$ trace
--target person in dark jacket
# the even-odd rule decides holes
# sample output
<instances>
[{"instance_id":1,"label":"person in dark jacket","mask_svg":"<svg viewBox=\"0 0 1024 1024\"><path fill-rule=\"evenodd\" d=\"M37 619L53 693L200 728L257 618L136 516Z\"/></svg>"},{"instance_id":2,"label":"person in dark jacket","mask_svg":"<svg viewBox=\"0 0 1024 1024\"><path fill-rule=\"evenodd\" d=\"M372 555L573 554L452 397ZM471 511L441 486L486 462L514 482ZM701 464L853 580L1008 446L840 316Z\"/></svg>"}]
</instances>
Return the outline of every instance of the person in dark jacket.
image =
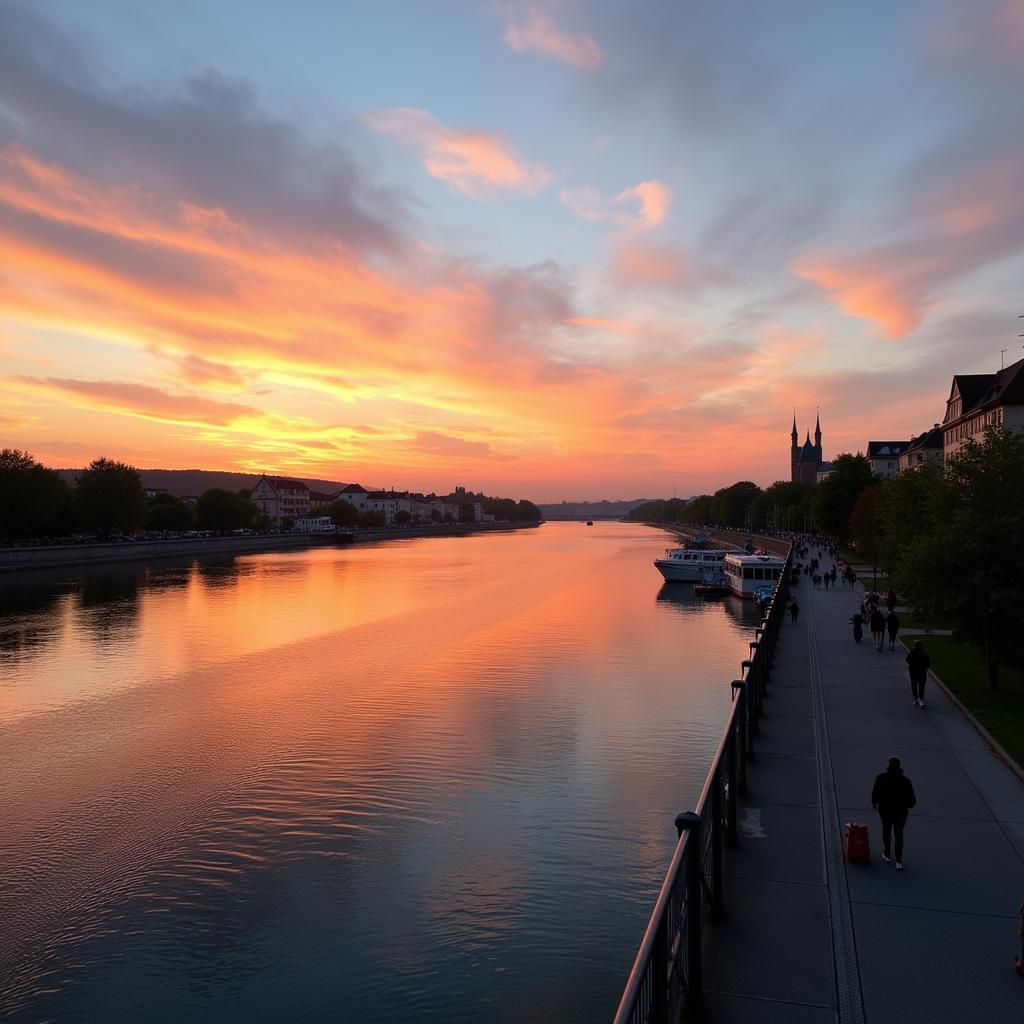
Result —
<instances>
[{"instance_id":1,"label":"person in dark jacket","mask_svg":"<svg viewBox=\"0 0 1024 1024\"><path fill-rule=\"evenodd\" d=\"M905 659L908 666L912 692L915 706L923 709L925 705L923 698L928 671L930 667L930 658L923 648L920 641L915 641L912 649Z\"/></svg>"},{"instance_id":2,"label":"person in dark jacket","mask_svg":"<svg viewBox=\"0 0 1024 1024\"><path fill-rule=\"evenodd\" d=\"M882 822L883 836L883 861L890 862L894 851L896 870L903 870L904 829L909 810L916 805L916 797L912 783L904 774L898 757L888 757L887 769L876 777L871 794L872 809L878 812ZM892 852L891 839L895 832L895 850Z\"/></svg>"},{"instance_id":3,"label":"person in dark jacket","mask_svg":"<svg viewBox=\"0 0 1024 1024\"><path fill-rule=\"evenodd\" d=\"M896 640L900 626L900 621L894 610L890 611L885 619L885 623L889 641L889 649L894 651Z\"/></svg>"},{"instance_id":4,"label":"person in dark jacket","mask_svg":"<svg viewBox=\"0 0 1024 1024\"><path fill-rule=\"evenodd\" d=\"M797 600L793 599L789 607L789 609L791 616L791 620L794 625L797 624L800 609Z\"/></svg>"},{"instance_id":5,"label":"person in dark jacket","mask_svg":"<svg viewBox=\"0 0 1024 1024\"><path fill-rule=\"evenodd\" d=\"M863 636L863 629L864 619L859 610L851 618L853 629L853 638L856 643L861 643Z\"/></svg>"},{"instance_id":6,"label":"person in dark jacket","mask_svg":"<svg viewBox=\"0 0 1024 1024\"><path fill-rule=\"evenodd\" d=\"M897 595L891 588L887 593L885 603L887 608L890 612L894 610L897 602Z\"/></svg>"},{"instance_id":7,"label":"person in dark jacket","mask_svg":"<svg viewBox=\"0 0 1024 1024\"><path fill-rule=\"evenodd\" d=\"M876 604L871 609L869 622L876 650L881 651L883 646L885 627L885 618Z\"/></svg>"}]
</instances>

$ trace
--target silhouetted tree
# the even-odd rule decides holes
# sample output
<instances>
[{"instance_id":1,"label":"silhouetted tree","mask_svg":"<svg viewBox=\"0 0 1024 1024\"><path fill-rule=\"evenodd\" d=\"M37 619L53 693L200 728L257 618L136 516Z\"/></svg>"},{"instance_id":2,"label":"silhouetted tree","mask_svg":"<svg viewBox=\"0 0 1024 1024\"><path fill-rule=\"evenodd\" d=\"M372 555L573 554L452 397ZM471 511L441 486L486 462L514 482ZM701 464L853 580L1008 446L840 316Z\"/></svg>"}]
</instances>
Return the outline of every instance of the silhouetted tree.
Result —
<instances>
[{"instance_id":1,"label":"silhouetted tree","mask_svg":"<svg viewBox=\"0 0 1024 1024\"><path fill-rule=\"evenodd\" d=\"M11 449L3 449L0 453L0 537L23 539L65 533L69 525L67 511L70 499L70 488L60 475L37 462L29 453Z\"/></svg>"},{"instance_id":2,"label":"silhouetted tree","mask_svg":"<svg viewBox=\"0 0 1024 1024\"><path fill-rule=\"evenodd\" d=\"M171 494L161 493L150 499L145 521L145 529L153 531L186 531L193 528L195 516L191 507L181 499Z\"/></svg>"},{"instance_id":3,"label":"silhouetted tree","mask_svg":"<svg viewBox=\"0 0 1024 1024\"><path fill-rule=\"evenodd\" d=\"M76 520L84 530L94 531L104 537L116 532L133 533L142 525L147 509L147 503L139 472L128 464L105 458L100 458L93 461L78 478L74 500Z\"/></svg>"},{"instance_id":4,"label":"silhouetted tree","mask_svg":"<svg viewBox=\"0 0 1024 1024\"><path fill-rule=\"evenodd\" d=\"M873 480L870 462L863 454L844 453L837 456L832 463L832 471L815 489L813 508L816 526L823 533L842 538L849 537L849 518L859 495Z\"/></svg>"}]
</instances>

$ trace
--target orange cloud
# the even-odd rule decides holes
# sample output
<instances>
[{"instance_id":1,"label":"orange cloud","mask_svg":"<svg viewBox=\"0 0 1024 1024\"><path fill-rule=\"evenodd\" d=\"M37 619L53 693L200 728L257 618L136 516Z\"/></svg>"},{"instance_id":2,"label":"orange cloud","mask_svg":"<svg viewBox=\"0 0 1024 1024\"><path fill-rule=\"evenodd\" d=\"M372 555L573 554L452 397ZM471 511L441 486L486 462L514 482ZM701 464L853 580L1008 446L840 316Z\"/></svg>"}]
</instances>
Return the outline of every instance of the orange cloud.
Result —
<instances>
[{"instance_id":1,"label":"orange cloud","mask_svg":"<svg viewBox=\"0 0 1024 1024\"><path fill-rule=\"evenodd\" d=\"M459 192L478 200L489 199L508 191L532 195L543 189L550 180L550 175L543 167L520 160L507 145L495 135L483 131L461 132L444 125L426 111L414 108L398 108L370 113L364 116L365 123L375 131L395 138L402 143L426 152L423 165L432 176L448 182Z\"/></svg>"},{"instance_id":2,"label":"orange cloud","mask_svg":"<svg viewBox=\"0 0 1024 1024\"><path fill-rule=\"evenodd\" d=\"M533 6L524 18L517 22L510 19L506 21L504 39L511 49L517 52L533 51L579 68L594 69L603 62L604 55L597 43L588 35L581 33L570 33L559 30L548 16Z\"/></svg>"},{"instance_id":3,"label":"orange cloud","mask_svg":"<svg viewBox=\"0 0 1024 1024\"><path fill-rule=\"evenodd\" d=\"M926 308L901 291L901 282L888 276L882 266L873 271L867 267L846 266L811 260L793 266L795 273L823 289L844 313L868 321L877 326L886 338L901 338L918 327L924 318Z\"/></svg>"}]
</instances>

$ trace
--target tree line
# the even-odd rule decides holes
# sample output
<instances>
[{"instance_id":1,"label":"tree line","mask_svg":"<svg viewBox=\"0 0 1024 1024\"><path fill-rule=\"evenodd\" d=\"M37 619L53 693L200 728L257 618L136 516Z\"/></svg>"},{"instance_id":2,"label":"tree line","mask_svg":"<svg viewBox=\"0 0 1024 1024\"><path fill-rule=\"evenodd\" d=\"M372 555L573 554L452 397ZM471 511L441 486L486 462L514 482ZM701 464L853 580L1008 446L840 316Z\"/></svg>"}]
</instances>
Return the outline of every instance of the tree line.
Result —
<instances>
[{"instance_id":1,"label":"tree line","mask_svg":"<svg viewBox=\"0 0 1024 1024\"><path fill-rule=\"evenodd\" d=\"M984 653L990 686L997 687L1000 663L1021 664L1020 636L1024 625L1024 436L990 426L980 441L969 440L943 465L927 463L892 480L871 480L860 492L849 517L847 530L861 559L882 566L894 588L918 614L931 621L949 624L957 636Z\"/></svg>"},{"instance_id":2,"label":"tree line","mask_svg":"<svg viewBox=\"0 0 1024 1024\"><path fill-rule=\"evenodd\" d=\"M714 524L753 531L767 529L817 532L852 544L859 562L880 566L897 593L917 614L951 626L957 636L984 652L991 686L996 686L1000 662L1021 663L1019 637L1024 627L1024 436L991 426L980 440L969 440L945 464L927 463L890 479L875 477L865 455L846 453L835 457L831 474L816 485L780 481L763 490L746 480L685 502L680 500L650 502L630 512L630 519L671 524Z\"/></svg>"},{"instance_id":3,"label":"tree line","mask_svg":"<svg viewBox=\"0 0 1024 1024\"><path fill-rule=\"evenodd\" d=\"M193 530L223 532L241 529L270 529L275 525L252 501L248 490L207 489L193 505L167 492L147 498L138 470L125 463L105 458L95 459L70 486L61 474L40 464L27 452L11 449L0 450L0 539L19 540L89 534L104 538L133 534L141 530L152 532L187 532ZM465 501L480 501L485 512L507 521L538 521L541 513L532 502L467 494ZM338 527L383 527L387 521L383 511L362 511L339 499L321 511ZM459 518L472 520L472 505L460 504ZM434 522L453 522L455 516L432 512ZM411 520L409 512L399 511L395 518L399 524Z\"/></svg>"}]
</instances>

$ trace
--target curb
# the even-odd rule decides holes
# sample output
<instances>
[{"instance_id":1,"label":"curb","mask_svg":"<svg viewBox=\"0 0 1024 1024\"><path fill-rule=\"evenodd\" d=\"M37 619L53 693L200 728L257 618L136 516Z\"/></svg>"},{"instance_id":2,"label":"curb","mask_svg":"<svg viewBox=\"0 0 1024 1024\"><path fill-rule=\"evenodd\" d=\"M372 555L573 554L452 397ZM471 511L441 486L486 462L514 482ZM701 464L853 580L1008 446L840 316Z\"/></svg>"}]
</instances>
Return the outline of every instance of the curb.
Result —
<instances>
[{"instance_id":1,"label":"curb","mask_svg":"<svg viewBox=\"0 0 1024 1024\"><path fill-rule=\"evenodd\" d=\"M951 701L960 711L991 749L994 754L1024 783L1024 770L1005 750L955 694L951 689L933 670L929 669L928 675L942 690ZM906 645L901 642L906 650Z\"/></svg>"}]
</instances>

